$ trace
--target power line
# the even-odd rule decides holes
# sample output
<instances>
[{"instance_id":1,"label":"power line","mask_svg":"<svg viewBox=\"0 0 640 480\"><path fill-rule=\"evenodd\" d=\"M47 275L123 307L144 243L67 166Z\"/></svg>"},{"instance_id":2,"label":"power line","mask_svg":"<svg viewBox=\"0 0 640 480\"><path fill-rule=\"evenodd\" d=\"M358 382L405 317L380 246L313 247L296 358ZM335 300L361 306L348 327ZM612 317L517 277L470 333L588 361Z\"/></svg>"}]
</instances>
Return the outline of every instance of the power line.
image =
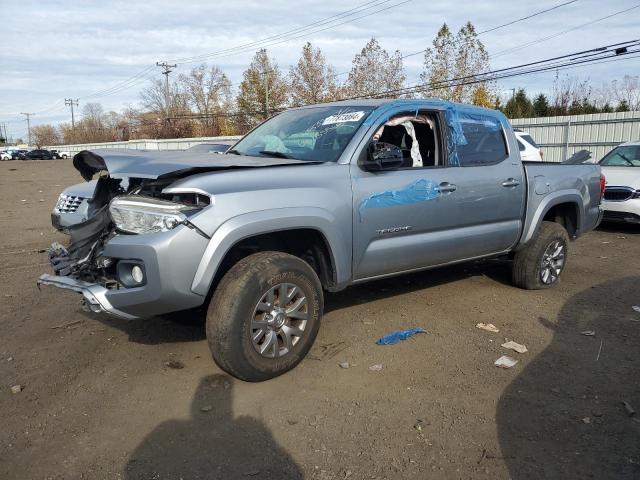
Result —
<instances>
[{"instance_id":1,"label":"power line","mask_svg":"<svg viewBox=\"0 0 640 480\"><path fill-rule=\"evenodd\" d=\"M529 15L508 22L491 28L480 32L476 35L479 35L485 34L514 24L537 16L562 7L576 2L579 0L574 0L565 2L543 10L535 12ZM400 58L401 60L427 52L430 49L426 48L412 53L402 55ZM334 77L345 75L351 72L348 71L339 73L335 74L334 73Z\"/></svg>"},{"instance_id":2,"label":"power line","mask_svg":"<svg viewBox=\"0 0 640 480\"><path fill-rule=\"evenodd\" d=\"M348 17L369 9L378 7L393 0L376 0L366 2L358 6L331 16L310 23L299 27L251 42L221 50L189 57L174 59L172 61L183 63L190 63L194 61L198 61L223 54L251 48L259 47L263 43L279 39L311 29L334 22L339 19Z\"/></svg>"},{"instance_id":3,"label":"power line","mask_svg":"<svg viewBox=\"0 0 640 480\"><path fill-rule=\"evenodd\" d=\"M633 6L596 19L547 36L541 37L526 43L509 48L490 55L491 59L522 49L535 44L538 44L565 34L576 30L608 19L635 9L640 8L640 3Z\"/></svg>"},{"instance_id":4,"label":"power line","mask_svg":"<svg viewBox=\"0 0 640 480\"><path fill-rule=\"evenodd\" d=\"M628 50L631 48L640 46L640 40L633 40L573 53L533 62L486 72L479 74L452 78L431 84L423 84L415 87L395 89L344 98L343 100L351 100L392 95L397 96L436 90L457 86L475 84L550 70L563 67L595 62L604 58L613 56L617 57L640 52L640 50ZM596 52L600 52L600 57L588 55Z\"/></svg>"}]
</instances>

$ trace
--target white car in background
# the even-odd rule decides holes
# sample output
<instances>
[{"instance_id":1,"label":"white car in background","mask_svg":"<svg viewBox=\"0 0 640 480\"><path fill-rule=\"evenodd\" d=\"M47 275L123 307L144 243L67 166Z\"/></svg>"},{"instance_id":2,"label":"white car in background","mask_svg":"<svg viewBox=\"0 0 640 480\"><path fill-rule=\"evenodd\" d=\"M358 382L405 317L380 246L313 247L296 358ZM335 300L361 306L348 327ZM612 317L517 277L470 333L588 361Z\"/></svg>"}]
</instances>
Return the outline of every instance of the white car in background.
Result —
<instances>
[{"instance_id":1,"label":"white car in background","mask_svg":"<svg viewBox=\"0 0 640 480\"><path fill-rule=\"evenodd\" d=\"M514 129L514 131L518 144L522 161L536 161L540 162L543 161L543 153L539 146L536 143L529 133L522 131L518 129Z\"/></svg>"},{"instance_id":2,"label":"white car in background","mask_svg":"<svg viewBox=\"0 0 640 480\"><path fill-rule=\"evenodd\" d=\"M6 160L10 160L12 159L12 155L10 152L6 151L0 151L0 160L4 161Z\"/></svg>"},{"instance_id":3,"label":"white car in background","mask_svg":"<svg viewBox=\"0 0 640 480\"><path fill-rule=\"evenodd\" d=\"M622 222L640 224L640 142L628 142L616 147L602 158L599 163L606 180L604 195L602 206L604 210L604 221Z\"/></svg>"}]
</instances>

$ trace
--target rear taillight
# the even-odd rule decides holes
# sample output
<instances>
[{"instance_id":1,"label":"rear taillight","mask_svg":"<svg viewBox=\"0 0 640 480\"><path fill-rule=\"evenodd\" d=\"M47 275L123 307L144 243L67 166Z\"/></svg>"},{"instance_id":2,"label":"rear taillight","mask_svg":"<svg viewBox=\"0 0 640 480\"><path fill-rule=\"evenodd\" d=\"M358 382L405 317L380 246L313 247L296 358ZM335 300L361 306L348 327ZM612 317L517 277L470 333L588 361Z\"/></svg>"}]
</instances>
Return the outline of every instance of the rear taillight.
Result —
<instances>
[{"instance_id":1,"label":"rear taillight","mask_svg":"<svg viewBox=\"0 0 640 480\"><path fill-rule=\"evenodd\" d=\"M604 195L606 182L605 176L602 173L600 176L600 201L602 201Z\"/></svg>"}]
</instances>

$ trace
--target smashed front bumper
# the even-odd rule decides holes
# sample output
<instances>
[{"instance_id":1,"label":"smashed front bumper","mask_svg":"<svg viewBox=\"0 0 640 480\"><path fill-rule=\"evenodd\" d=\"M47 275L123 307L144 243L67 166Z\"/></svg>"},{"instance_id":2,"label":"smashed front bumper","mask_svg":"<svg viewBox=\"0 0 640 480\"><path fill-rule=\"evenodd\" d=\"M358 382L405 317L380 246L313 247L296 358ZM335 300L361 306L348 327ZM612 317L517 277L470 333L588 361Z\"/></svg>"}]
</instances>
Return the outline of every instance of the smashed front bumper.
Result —
<instances>
[{"instance_id":1,"label":"smashed front bumper","mask_svg":"<svg viewBox=\"0 0 640 480\"><path fill-rule=\"evenodd\" d=\"M84 298L86 306L92 311L96 313L105 312L124 319L135 319L137 317L121 311L113 307L106 297L108 290L100 285L87 282L70 277L47 274L42 274L37 281L38 288L41 285L49 285L64 289L68 289L82 294Z\"/></svg>"}]
</instances>

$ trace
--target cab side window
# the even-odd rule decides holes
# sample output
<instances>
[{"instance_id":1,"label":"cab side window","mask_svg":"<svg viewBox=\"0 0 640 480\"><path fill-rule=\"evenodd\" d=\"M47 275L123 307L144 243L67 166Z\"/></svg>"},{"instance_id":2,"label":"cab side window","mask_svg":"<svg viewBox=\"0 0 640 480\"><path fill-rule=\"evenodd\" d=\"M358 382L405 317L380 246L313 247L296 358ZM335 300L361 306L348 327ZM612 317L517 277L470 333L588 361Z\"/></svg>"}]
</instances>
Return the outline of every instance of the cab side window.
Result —
<instances>
[{"instance_id":1,"label":"cab side window","mask_svg":"<svg viewBox=\"0 0 640 480\"><path fill-rule=\"evenodd\" d=\"M499 163L508 157L508 152L504 135L501 124L498 120L490 116L478 114L466 114L461 115L460 122L466 143L458 143L457 150L459 161L461 166L475 166Z\"/></svg>"},{"instance_id":2,"label":"cab side window","mask_svg":"<svg viewBox=\"0 0 640 480\"><path fill-rule=\"evenodd\" d=\"M427 112L418 113L414 111L395 115L378 128L373 136L373 140L394 145L401 149L403 154L403 164L401 168L414 168L431 167L440 165L437 136L437 125L436 116Z\"/></svg>"}]
</instances>

